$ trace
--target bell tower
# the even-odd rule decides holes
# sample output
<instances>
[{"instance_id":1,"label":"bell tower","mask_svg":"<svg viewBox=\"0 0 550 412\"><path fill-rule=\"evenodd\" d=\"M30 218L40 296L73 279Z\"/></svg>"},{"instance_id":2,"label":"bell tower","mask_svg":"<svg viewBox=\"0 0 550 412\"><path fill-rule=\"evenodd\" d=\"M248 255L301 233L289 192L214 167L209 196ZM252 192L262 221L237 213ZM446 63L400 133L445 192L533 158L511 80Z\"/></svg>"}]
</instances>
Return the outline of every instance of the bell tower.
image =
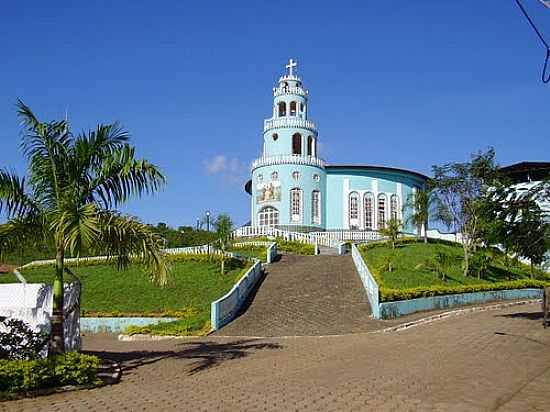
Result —
<instances>
[{"instance_id":1,"label":"bell tower","mask_svg":"<svg viewBox=\"0 0 550 412\"><path fill-rule=\"evenodd\" d=\"M277 87L273 88L274 99L273 103L272 118L264 120L264 156L284 155L317 156L317 130L314 122L308 119L308 90L304 88L302 81L295 70L298 63L291 58L286 66L289 71L279 78Z\"/></svg>"},{"instance_id":2,"label":"bell tower","mask_svg":"<svg viewBox=\"0 0 550 412\"><path fill-rule=\"evenodd\" d=\"M313 121L309 120L309 92L303 85L302 79L296 72L297 62L291 58L286 66L287 72L280 77L273 91L272 117L264 121L263 134L263 151L261 156L252 163L251 200L251 222L253 226L271 226L293 231L316 231L323 230L325 226L325 211L323 205L325 198L326 177L324 161L318 157L318 136L317 129Z\"/></svg>"}]
</instances>

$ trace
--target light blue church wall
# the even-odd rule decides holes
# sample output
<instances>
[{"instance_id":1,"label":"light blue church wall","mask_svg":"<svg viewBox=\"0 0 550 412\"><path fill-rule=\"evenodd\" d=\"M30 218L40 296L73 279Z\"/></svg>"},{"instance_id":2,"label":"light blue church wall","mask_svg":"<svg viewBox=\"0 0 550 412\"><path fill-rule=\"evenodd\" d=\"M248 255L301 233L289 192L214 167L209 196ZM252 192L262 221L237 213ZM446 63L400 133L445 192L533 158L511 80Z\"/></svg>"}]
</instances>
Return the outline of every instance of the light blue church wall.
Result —
<instances>
[{"instance_id":1,"label":"light blue church wall","mask_svg":"<svg viewBox=\"0 0 550 412\"><path fill-rule=\"evenodd\" d=\"M271 166L263 166L255 169L252 174L252 214L251 218L253 225L259 225L258 218L258 212L267 206L271 206L275 208L279 211L279 220L281 225L310 226L319 230L324 227L323 206L324 188L326 184L326 180L324 170L317 167L304 165L286 164L280 164ZM290 207L290 190L294 188L300 188L302 191L302 209L301 220L298 222L291 222ZM256 201L261 194L260 186L263 184L275 183L279 186L278 200L266 201ZM321 220L320 224L313 223L312 216L312 193L315 189L321 192ZM293 178L293 173L297 171L301 174L298 180ZM275 171L277 174L277 181L272 181L272 175ZM317 182L314 178L315 174L319 177ZM259 176L262 175L261 182Z\"/></svg>"},{"instance_id":2,"label":"light blue church wall","mask_svg":"<svg viewBox=\"0 0 550 412\"><path fill-rule=\"evenodd\" d=\"M372 167L335 167L327 166L326 207L327 214L326 219L326 230L348 229L349 225L348 211L349 203L349 193L356 192L360 195L359 210L359 229L365 229L364 222L363 195L368 192L373 193L375 198L381 193L386 193L386 221L390 216L390 198L392 194L397 194L399 198L400 219L406 223L412 211L404 206L414 190L423 187L425 180L412 173L402 170L396 170ZM405 232L416 233L416 228L408 224L404 228Z\"/></svg>"},{"instance_id":3,"label":"light blue church wall","mask_svg":"<svg viewBox=\"0 0 550 412\"><path fill-rule=\"evenodd\" d=\"M309 135L316 139L316 135L313 131L302 128L278 128L276 129L271 129L264 133L264 156L269 157L269 156L288 155L292 153L292 136L296 133L301 134L302 140L301 151L303 155L307 155L307 139ZM277 137L276 140L272 137L275 133Z\"/></svg>"}]
</instances>

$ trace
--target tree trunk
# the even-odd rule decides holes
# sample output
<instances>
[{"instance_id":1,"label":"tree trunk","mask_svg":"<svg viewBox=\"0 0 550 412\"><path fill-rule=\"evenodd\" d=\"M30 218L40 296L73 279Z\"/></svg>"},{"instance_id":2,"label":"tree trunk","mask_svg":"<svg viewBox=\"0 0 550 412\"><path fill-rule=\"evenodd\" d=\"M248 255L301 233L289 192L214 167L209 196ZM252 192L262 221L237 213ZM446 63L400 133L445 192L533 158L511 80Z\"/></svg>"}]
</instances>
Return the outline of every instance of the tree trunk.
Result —
<instances>
[{"instance_id":1,"label":"tree trunk","mask_svg":"<svg viewBox=\"0 0 550 412\"><path fill-rule=\"evenodd\" d=\"M64 268L64 253L63 248L58 246L56 255L55 278L53 286L53 311L51 319L51 328L52 326L50 341L49 356L60 354L65 352L63 323L64 317L63 311L64 299L64 284L63 280Z\"/></svg>"},{"instance_id":2,"label":"tree trunk","mask_svg":"<svg viewBox=\"0 0 550 412\"><path fill-rule=\"evenodd\" d=\"M464 257L464 270L463 274L466 278L468 276L469 272L469 250L465 243L463 243Z\"/></svg>"},{"instance_id":3,"label":"tree trunk","mask_svg":"<svg viewBox=\"0 0 550 412\"><path fill-rule=\"evenodd\" d=\"M423 233L424 243L427 244L428 242L427 227L426 223L423 223Z\"/></svg>"}]
</instances>

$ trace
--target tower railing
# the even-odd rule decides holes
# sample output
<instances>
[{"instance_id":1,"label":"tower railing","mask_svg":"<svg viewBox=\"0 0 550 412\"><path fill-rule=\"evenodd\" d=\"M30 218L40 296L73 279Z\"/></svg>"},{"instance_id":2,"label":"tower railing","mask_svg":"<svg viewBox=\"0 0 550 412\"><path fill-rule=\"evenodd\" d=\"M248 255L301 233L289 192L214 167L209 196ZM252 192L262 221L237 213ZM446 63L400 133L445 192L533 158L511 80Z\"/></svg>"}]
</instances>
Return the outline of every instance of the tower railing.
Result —
<instances>
[{"instance_id":1,"label":"tower railing","mask_svg":"<svg viewBox=\"0 0 550 412\"><path fill-rule=\"evenodd\" d=\"M280 118L272 119L268 119L264 121L264 132L265 132L271 129L289 127L301 128L317 132L317 129L314 122L310 120L307 120L294 117L282 117Z\"/></svg>"},{"instance_id":2,"label":"tower railing","mask_svg":"<svg viewBox=\"0 0 550 412\"><path fill-rule=\"evenodd\" d=\"M273 89L273 93L274 97L276 97L282 95L292 95L307 96L308 92L301 87L279 87Z\"/></svg>"},{"instance_id":3,"label":"tower railing","mask_svg":"<svg viewBox=\"0 0 550 412\"><path fill-rule=\"evenodd\" d=\"M253 162L251 166L251 171L259 167L283 164L293 164L313 166L325 169L325 161L320 158L312 156L294 155L276 155L274 156L265 156L257 159Z\"/></svg>"}]
</instances>

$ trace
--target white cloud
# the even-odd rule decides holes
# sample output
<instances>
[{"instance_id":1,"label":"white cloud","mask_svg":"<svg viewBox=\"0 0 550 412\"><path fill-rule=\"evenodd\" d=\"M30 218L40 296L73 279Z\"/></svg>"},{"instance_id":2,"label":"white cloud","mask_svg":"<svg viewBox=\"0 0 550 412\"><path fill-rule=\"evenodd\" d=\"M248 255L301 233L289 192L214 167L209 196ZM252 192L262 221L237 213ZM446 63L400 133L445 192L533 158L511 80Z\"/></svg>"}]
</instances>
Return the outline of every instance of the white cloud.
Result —
<instances>
[{"instance_id":1,"label":"white cloud","mask_svg":"<svg viewBox=\"0 0 550 412\"><path fill-rule=\"evenodd\" d=\"M210 159L206 160L205 163L206 169L208 174L210 175L214 174L219 173L227 169L227 157L223 155L218 155Z\"/></svg>"},{"instance_id":2,"label":"white cloud","mask_svg":"<svg viewBox=\"0 0 550 412\"><path fill-rule=\"evenodd\" d=\"M247 176L247 168L245 163L236 158L230 158L225 155L218 155L206 160L204 164L208 175L218 175L222 177L224 181L233 184L239 184L243 183Z\"/></svg>"}]
</instances>

